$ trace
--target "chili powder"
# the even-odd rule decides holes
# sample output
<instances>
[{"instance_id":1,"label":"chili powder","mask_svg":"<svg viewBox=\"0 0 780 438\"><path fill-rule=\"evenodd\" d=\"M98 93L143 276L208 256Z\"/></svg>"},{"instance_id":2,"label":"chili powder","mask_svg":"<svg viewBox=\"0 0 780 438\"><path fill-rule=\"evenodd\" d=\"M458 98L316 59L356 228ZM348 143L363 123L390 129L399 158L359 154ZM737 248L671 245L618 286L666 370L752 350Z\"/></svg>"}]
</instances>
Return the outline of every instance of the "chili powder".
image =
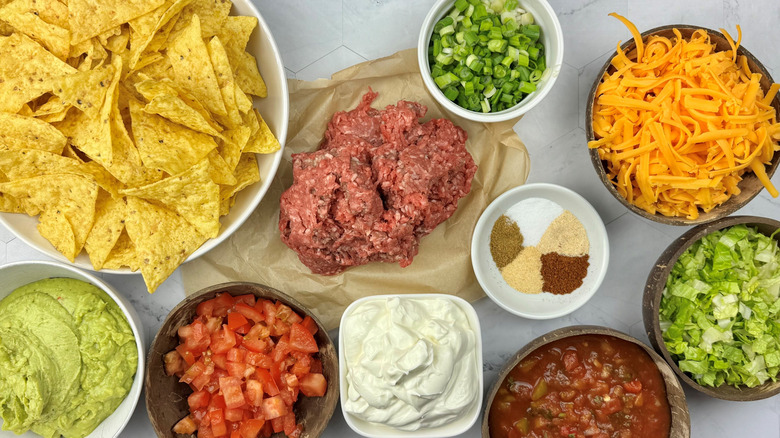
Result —
<instances>
[{"instance_id":1,"label":"chili powder","mask_svg":"<svg viewBox=\"0 0 780 438\"><path fill-rule=\"evenodd\" d=\"M586 277L589 265L589 255L575 257L562 255L555 252L551 252L541 255L541 273L543 281L543 290L555 294L568 294L579 288L583 283L584 278Z\"/></svg>"}]
</instances>

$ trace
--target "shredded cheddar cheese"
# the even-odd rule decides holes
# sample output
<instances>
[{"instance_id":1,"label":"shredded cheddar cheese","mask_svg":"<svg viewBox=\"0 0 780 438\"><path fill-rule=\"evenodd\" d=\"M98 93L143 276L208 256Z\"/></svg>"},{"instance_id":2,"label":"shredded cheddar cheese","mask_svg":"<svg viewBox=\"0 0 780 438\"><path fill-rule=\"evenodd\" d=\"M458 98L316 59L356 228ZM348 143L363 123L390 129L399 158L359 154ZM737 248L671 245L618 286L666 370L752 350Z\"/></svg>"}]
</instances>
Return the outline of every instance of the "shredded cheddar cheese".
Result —
<instances>
[{"instance_id":1,"label":"shredded cheddar cheese","mask_svg":"<svg viewBox=\"0 0 780 438\"><path fill-rule=\"evenodd\" d=\"M596 92L592 124L596 140L589 142L589 148L598 148L600 158L607 162L607 174L619 193L631 203L651 213L696 219L702 211L707 212L740 192L738 185L744 172L753 172L774 198L779 194L768 177L765 167L779 148L780 126L772 102L780 90L780 84L772 84L765 94L760 85L761 75L750 71L746 58L737 52L742 37L739 25L737 42L721 28L732 50L718 51L705 30L698 30L686 41L676 28L672 39L653 35L643 42L636 27L624 17L611 13L628 27L636 43L635 52L623 53L618 42L617 54L611 61L612 69L604 74Z\"/></svg>"}]
</instances>

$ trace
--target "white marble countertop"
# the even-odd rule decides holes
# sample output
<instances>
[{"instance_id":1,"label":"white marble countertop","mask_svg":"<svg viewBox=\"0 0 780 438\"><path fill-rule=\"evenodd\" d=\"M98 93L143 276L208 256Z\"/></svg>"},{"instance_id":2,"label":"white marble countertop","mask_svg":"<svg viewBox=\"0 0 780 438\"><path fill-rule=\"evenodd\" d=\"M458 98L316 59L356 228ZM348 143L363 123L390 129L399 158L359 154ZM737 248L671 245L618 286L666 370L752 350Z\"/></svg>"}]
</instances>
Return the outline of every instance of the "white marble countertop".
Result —
<instances>
[{"instance_id":1,"label":"white marble countertop","mask_svg":"<svg viewBox=\"0 0 780 438\"><path fill-rule=\"evenodd\" d=\"M485 392L494 383L498 370L513 353L534 338L556 328L580 324L605 325L625 332L647 342L642 323L641 296L648 271L665 247L686 229L661 225L632 215L603 188L589 162L584 133L584 103L597 71L614 49L617 41L631 38L624 25L606 15L614 10L632 20L641 31L660 25L683 23L732 30L741 23L744 45L780 80L780 31L776 27L780 17L779 0L550 0L562 24L565 41L565 63L557 82L547 98L514 127L528 148L532 163L529 182L548 182L563 185L580 193L594 205L605 222L610 241L611 263L604 283L591 301L577 311L565 317L547 321L533 321L514 316L485 298L473 303L481 319L484 354ZM281 51L288 77L308 80L327 76L347 66L415 46L419 27L433 0L289 0L283 1L253 0L270 26ZM754 402L725 402L687 390L693 437L725 437L780 438L780 397ZM152 295L148 295L140 276L100 275L131 300L144 322L147 347L169 310L185 297L179 270ZM45 258L0 226L0 263ZM780 202L763 193L737 213L780 218ZM154 437L142 398L122 437ZM338 407L323 438L358 436L348 428ZM462 436L479 437L479 423ZM780 171L772 181L780 187Z\"/></svg>"}]
</instances>

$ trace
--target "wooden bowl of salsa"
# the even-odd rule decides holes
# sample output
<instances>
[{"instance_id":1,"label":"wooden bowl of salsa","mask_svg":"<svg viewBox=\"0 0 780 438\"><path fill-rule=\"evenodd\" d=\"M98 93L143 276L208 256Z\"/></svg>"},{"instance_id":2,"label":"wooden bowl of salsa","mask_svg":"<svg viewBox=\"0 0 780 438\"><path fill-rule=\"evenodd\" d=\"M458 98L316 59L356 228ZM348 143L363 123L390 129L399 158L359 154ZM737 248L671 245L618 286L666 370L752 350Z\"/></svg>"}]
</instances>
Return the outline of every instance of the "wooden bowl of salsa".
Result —
<instances>
[{"instance_id":1,"label":"wooden bowl of salsa","mask_svg":"<svg viewBox=\"0 0 780 438\"><path fill-rule=\"evenodd\" d=\"M507 362L490 391L482 425L482 437L487 438L508 438L558 436L579 438L620 436L666 438L690 438L690 418L683 390L673 371L660 355L635 338L610 328L597 326L571 326L552 331L532 341L520 350Z\"/></svg>"}]
</instances>

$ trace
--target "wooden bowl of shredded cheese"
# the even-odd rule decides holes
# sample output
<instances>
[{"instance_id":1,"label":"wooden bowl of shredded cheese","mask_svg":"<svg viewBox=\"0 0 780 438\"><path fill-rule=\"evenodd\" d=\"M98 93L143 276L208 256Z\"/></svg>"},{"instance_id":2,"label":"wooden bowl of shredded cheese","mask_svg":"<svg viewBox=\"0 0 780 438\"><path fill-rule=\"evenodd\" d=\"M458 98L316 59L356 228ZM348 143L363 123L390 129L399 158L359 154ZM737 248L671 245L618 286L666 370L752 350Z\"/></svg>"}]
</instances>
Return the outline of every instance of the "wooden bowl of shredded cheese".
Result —
<instances>
[{"instance_id":1,"label":"wooden bowl of shredded cheese","mask_svg":"<svg viewBox=\"0 0 780 438\"><path fill-rule=\"evenodd\" d=\"M741 30L735 42L728 33L687 25L672 25L655 28L640 34L628 20L616 14L611 14L626 24L634 38L621 45L600 71L589 95L586 131L592 164L610 193L631 211L645 218L670 225L692 225L710 222L729 215L744 206L764 188L775 198L779 195L770 180L780 161L779 84L775 84L764 66L748 51L741 46ZM635 42L638 38L643 42L638 48Z\"/></svg>"}]
</instances>

